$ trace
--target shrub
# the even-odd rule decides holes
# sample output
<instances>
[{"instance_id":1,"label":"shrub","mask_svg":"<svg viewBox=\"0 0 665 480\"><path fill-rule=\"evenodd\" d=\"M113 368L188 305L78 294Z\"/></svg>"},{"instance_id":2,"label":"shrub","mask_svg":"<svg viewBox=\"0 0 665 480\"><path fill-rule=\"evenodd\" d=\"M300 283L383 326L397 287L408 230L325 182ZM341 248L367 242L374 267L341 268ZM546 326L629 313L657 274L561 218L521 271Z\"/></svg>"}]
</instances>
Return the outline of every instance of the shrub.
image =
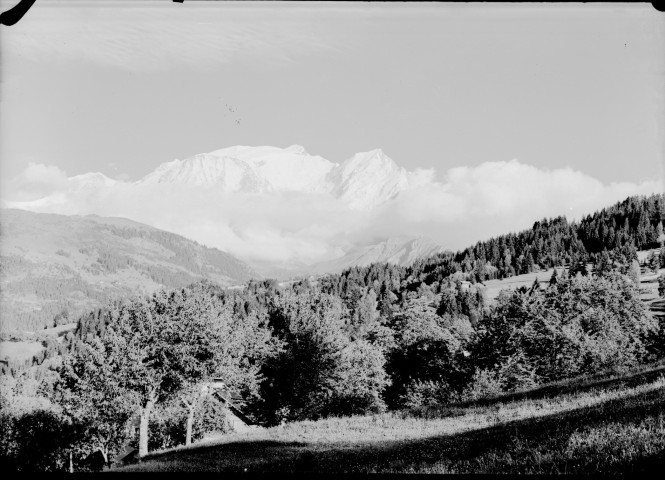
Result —
<instances>
[{"instance_id":1,"label":"shrub","mask_svg":"<svg viewBox=\"0 0 665 480\"><path fill-rule=\"evenodd\" d=\"M216 433L228 433L232 430L227 418L227 409L222 403L211 397L206 397L200 406L194 418L193 431L193 441L203 439L207 434Z\"/></svg>"},{"instance_id":2,"label":"shrub","mask_svg":"<svg viewBox=\"0 0 665 480\"><path fill-rule=\"evenodd\" d=\"M498 371L498 379L501 386L502 390L511 392L525 390L535 387L539 382L539 378L536 372L536 368L530 365L529 361L522 352L518 353L509 357L506 361L502 363Z\"/></svg>"},{"instance_id":3,"label":"shrub","mask_svg":"<svg viewBox=\"0 0 665 480\"><path fill-rule=\"evenodd\" d=\"M74 427L65 417L54 411L40 409L17 416L3 412L0 416L0 427L2 431L0 438L0 459L6 469L24 472L49 472L66 471L69 449L74 440Z\"/></svg>"},{"instance_id":4,"label":"shrub","mask_svg":"<svg viewBox=\"0 0 665 480\"><path fill-rule=\"evenodd\" d=\"M492 397L501 394L503 391L501 378L497 371L492 371L485 369L477 370L469 384L462 394L462 400L474 400L482 398Z\"/></svg>"},{"instance_id":5,"label":"shrub","mask_svg":"<svg viewBox=\"0 0 665 480\"><path fill-rule=\"evenodd\" d=\"M435 381L429 380L423 381L419 380L415 380L405 387L405 392L399 397L399 403L403 408L414 409L425 407L441 407L449 403L459 399L459 395L453 390L449 386L445 381Z\"/></svg>"},{"instance_id":6,"label":"shrub","mask_svg":"<svg viewBox=\"0 0 665 480\"><path fill-rule=\"evenodd\" d=\"M149 430L149 449L152 450L171 448L185 443L185 424L187 415L185 409L173 404L167 404L155 409L150 417Z\"/></svg>"}]
</instances>

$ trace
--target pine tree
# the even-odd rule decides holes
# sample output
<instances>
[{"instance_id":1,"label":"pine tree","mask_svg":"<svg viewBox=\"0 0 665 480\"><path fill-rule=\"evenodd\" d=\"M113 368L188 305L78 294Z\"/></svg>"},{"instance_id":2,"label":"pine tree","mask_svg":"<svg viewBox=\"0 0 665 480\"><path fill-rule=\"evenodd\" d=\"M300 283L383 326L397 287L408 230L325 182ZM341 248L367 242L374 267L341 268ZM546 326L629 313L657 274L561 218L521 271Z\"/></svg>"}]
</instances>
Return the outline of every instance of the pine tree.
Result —
<instances>
[{"instance_id":1,"label":"pine tree","mask_svg":"<svg viewBox=\"0 0 665 480\"><path fill-rule=\"evenodd\" d=\"M660 260L657 254L653 251L651 251L648 256L646 262L647 265L652 271L657 273L657 272L659 268Z\"/></svg>"},{"instance_id":2,"label":"pine tree","mask_svg":"<svg viewBox=\"0 0 665 480\"><path fill-rule=\"evenodd\" d=\"M612 262L610 258L609 254L605 248L597 257L596 261L594 264L594 272L596 276L601 277L605 274L612 269Z\"/></svg>"},{"instance_id":3,"label":"pine tree","mask_svg":"<svg viewBox=\"0 0 665 480\"><path fill-rule=\"evenodd\" d=\"M641 275L639 263L636 259L631 262L627 272L626 275L637 285L639 285L640 281L640 273Z\"/></svg>"},{"instance_id":4,"label":"pine tree","mask_svg":"<svg viewBox=\"0 0 665 480\"><path fill-rule=\"evenodd\" d=\"M538 291L540 291L540 281L539 283L537 276L531 286L530 291L532 293Z\"/></svg>"},{"instance_id":5,"label":"pine tree","mask_svg":"<svg viewBox=\"0 0 665 480\"><path fill-rule=\"evenodd\" d=\"M391 322L393 315L392 302L394 298L394 294L389 290L387 283L384 282L381 287L379 297L379 302L378 309L379 307L380 316L387 322Z\"/></svg>"}]
</instances>

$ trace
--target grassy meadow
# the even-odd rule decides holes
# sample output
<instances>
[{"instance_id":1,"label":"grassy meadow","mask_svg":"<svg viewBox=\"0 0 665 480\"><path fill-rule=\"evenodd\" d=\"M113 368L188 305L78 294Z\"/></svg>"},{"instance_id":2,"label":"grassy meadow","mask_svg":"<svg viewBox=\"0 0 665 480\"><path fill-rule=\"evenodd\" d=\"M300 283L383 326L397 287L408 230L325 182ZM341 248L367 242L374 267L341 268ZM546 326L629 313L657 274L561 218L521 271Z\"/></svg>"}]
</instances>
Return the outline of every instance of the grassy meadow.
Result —
<instances>
[{"instance_id":1,"label":"grassy meadow","mask_svg":"<svg viewBox=\"0 0 665 480\"><path fill-rule=\"evenodd\" d=\"M523 286L529 289L537 278L543 288L549 281L555 269L551 268L546 270L542 271L519 275L503 279L488 280L484 282L485 288L485 294L488 301L494 301L502 290L507 289L514 290ZM558 274L561 275L566 268L562 267L557 267L556 269Z\"/></svg>"},{"instance_id":2,"label":"grassy meadow","mask_svg":"<svg viewBox=\"0 0 665 480\"><path fill-rule=\"evenodd\" d=\"M0 341L0 359L4 359L6 358L11 361L20 362L27 360L31 360L34 356L44 349L44 348L41 342L27 341L14 342L8 341Z\"/></svg>"},{"instance_id":3,"label":"grassy meadow","mask_svg":"<svg viewBox=\"0 0 665 480\"><path fill-rule=\"evenodd\" d=\"M0 341L0 359L15 363L19 363L27 361L32 361L33 357L37 355L45 349L43 339L49 336L55 337L59 343L67 332L76 330L77 323L69 323L46 329L40 330L36 332L22 332L21 336L25 339L22 341L10 340L12 341Z\"/></svg>"},{"instance_id":4,"label":"grassy meadow","mask_svg":"<svg viewBox=\"0 0 665 480\"><path fill-rule=\"evenodd\" d=\"M417 410L299 422L266 429L259 428L249 433L228 435L184 447L152 453L140 463L117 468L116 471L169 471L371 473L641 473L665 466L665 362L634 371L580 378L494 398L452 404L443 409L422 408Z\"/></svg>"}]
</instances>

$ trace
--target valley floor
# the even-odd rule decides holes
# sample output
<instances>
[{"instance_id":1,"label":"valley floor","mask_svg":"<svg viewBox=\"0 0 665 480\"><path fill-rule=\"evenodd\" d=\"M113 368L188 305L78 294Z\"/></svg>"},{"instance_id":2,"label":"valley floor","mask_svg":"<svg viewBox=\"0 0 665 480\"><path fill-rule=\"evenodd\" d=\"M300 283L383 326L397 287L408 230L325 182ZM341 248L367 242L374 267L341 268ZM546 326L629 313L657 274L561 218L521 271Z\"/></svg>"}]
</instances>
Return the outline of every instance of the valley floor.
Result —
<instances>
[{"instance_id":1,"label":"valley floor","mask_svg":"<svg viewBox=\"0 0 665 480\"><path fill-rule=\"evenodd\" d=\"M278 427L231 435L190 446L151 454L140 463L121 467L118 471L306 472L329 473L373 472L398 473L641 473L665 467L665 362L621 375L601 375L563 382L520 393L453 405L444 408L299 422Z\"/></svg>"}]
</instances>

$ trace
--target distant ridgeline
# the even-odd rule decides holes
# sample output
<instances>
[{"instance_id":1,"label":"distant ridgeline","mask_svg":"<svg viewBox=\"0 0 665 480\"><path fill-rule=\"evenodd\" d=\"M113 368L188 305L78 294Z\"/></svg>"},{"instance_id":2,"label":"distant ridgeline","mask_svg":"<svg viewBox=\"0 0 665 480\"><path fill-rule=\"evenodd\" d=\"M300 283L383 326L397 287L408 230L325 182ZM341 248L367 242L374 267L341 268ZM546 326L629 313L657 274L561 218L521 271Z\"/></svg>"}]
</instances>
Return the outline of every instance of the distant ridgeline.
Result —
<instances>
[{"instance_id":1,"label":"distant ridgeline","mask_svg":"<svg viewBox=\"0 0 665 480\"><path fill-rule=\"evenodd\" d=\"M33 213L20 210L0 209L2 253L0 257L0 279L2 287L0 294L0 329L5 332L15 330L30 331L72 322L81 314L103 305L110 300L125 298L135 294L149 294L161 287L178 288L206 278L225 286L243 283L257 275L249 266L232 256L216 249L206 247L178 235L124 219L103 218L94 216L83 217Z\"/></svg>"}]
</instances>

